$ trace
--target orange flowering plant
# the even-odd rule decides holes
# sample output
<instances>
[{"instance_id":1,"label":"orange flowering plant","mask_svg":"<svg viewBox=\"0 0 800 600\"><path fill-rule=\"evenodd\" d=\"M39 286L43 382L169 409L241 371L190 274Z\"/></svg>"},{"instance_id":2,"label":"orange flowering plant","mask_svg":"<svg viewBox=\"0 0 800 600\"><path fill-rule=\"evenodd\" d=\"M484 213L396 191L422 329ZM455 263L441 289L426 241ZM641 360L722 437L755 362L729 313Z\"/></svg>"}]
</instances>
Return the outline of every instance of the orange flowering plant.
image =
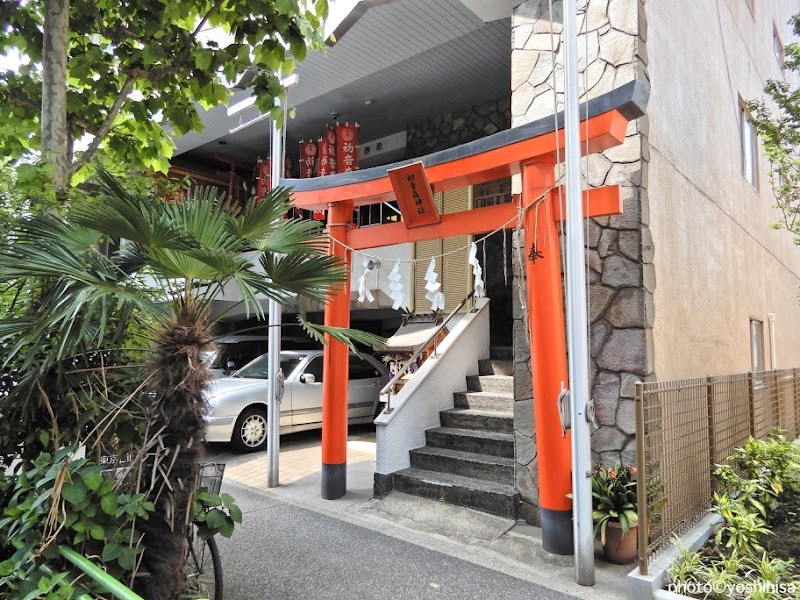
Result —
<instances>
[{"instance_id":1,"label":"orange flowering plant","mask_svg":"<svg viewBox=\"0 0 800 600\"><path fill-rule=\"evenodd\" d=\"M629 533L631 525L636 523L638 519L637 508L637 491L636 468L625 466L618 460L611 468L607 467L601 464L597 465L592 473L593 518L595 526L594 532L596 537L599 532L602 544L606 543L606 530L609 522L619 522L624 535Z\"/></svg>"}]
</instances>

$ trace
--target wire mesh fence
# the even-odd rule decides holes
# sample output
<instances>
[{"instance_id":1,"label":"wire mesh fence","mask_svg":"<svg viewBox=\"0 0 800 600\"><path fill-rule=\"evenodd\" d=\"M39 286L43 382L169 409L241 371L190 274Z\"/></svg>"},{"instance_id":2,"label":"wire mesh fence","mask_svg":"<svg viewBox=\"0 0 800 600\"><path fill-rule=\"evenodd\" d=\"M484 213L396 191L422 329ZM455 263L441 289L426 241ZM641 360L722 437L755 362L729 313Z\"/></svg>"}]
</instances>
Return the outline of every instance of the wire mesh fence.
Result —
<instances>
[{"instance_id":1,"label":"wire mesh fence","mask_svg":"<svg viewBox=\"0 0 800 600\"><path fill-rule=\"evenodd\" d=\"M779 370L661 382L637 383L636 388L637 418L637 449L639 534L639 566L641 574L647 574L648 563L668 546L673 535L682 535L704 516L710 506L715 485L712 474L715 464L725 463L735 448L741 446L749 436L764 438L777 427L796 437L800 425L800 369Z\"/></svg>"}]
</instances>

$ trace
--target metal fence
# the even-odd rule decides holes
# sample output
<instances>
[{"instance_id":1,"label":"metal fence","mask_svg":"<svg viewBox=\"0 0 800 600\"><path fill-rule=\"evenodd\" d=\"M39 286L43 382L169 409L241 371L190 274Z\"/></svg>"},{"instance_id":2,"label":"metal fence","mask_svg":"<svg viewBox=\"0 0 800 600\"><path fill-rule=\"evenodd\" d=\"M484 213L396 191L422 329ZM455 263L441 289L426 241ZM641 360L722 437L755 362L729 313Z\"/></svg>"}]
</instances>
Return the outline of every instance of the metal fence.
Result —
<instances>
[{"instance_id":1,"label":"metal fence","mask_svg":"<svg viewBox=\"0 0 800 600\"><path fill-rule=\"evenodd\" d=\"M797 435L800 428L800 369L779 370L663 382L637 383L636 388L636 415L639 525L638 529L639 565L640 573L647 574L648 562L668 546L672 536L684 534L708 512L715 487L712 474L715 464L722 463L750 436L763 438L777 427L787 431L791 435Z\"/></svg>"}]
</instances>

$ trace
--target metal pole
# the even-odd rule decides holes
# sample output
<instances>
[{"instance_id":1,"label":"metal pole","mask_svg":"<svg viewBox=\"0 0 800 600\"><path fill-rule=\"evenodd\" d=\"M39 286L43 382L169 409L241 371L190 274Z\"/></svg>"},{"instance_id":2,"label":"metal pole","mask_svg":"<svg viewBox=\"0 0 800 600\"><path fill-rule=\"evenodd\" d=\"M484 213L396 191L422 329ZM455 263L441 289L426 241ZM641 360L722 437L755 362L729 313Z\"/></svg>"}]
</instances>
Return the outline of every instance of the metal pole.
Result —
<instances>
[{"instance_id":1,"label":"metal pole","mask_svg":"<svg viewBox=\"0 0 800 600\"><path fill-rule=\"evenodd\" d=\"M585 263L583 226L584 220L580 176L579 106L578 89L576 5L575 0L564 0L564 63L565 93L564 97L566 192L567 199L566 240L567 251L566 282L570 394L571 398L571 422L573 509L573 531L575 555L576 583L586 586L594 585L594 545L590 472L591 466L590 432L587 411L589 399L589 380Z\"/></svg>"},{"instance_id":2,"label":"metal pole","mask_svg":"<svg viewBox=\"0 0 800 600\"><path fill-rule=\"evenodd\" d=\"M278 382L280 363L282 307L275 299L268 299L269 319L268 360L268 404L267 459L268 465L267 484L269 488L277 487L279 483L279 460L280 444L279 433L280 407L278 395L280 389ZM277 187L282 177L283 159L282 142L284 125L279 127L275 120L271 120L271 188Z\"/></svg>"},{"instance_id":3,"label":"metal pole","mask_svg":"<svg viewBox=\"0 0 800 600\"><path fill-rule=\"evenodd\" d=\"M648 575L649 541L649 508L647 502L647 491L649 475L645 441L646 432L645 427L644 384L638 381L635 385L636 420L637 470L637 502L638 522L637 535L638 541L639 573L643 575Z\"/></svg>"}]
</instances>

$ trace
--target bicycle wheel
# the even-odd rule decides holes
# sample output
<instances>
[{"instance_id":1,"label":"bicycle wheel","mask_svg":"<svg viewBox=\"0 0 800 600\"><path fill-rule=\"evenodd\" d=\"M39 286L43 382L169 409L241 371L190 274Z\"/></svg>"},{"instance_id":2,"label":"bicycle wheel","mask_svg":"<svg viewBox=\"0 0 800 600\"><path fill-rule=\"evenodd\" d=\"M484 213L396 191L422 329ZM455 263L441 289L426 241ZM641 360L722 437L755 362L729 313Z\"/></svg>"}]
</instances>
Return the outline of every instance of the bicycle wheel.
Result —
<instances>
[{"instance_id":1,"label":"bicycle wheel","mask_svg":"<svg viewBox=\"0 0 800 600\"><path fill-rule=\"evenodd\" d=\"M187 590L189 597L207 600L223 600L223 581L221 561L218 549L214 538L204 540L197 535L196 529L193 525L190 533L189 548L185 566L185 572L187 580Z\"/></svg>"}]
</instances>

